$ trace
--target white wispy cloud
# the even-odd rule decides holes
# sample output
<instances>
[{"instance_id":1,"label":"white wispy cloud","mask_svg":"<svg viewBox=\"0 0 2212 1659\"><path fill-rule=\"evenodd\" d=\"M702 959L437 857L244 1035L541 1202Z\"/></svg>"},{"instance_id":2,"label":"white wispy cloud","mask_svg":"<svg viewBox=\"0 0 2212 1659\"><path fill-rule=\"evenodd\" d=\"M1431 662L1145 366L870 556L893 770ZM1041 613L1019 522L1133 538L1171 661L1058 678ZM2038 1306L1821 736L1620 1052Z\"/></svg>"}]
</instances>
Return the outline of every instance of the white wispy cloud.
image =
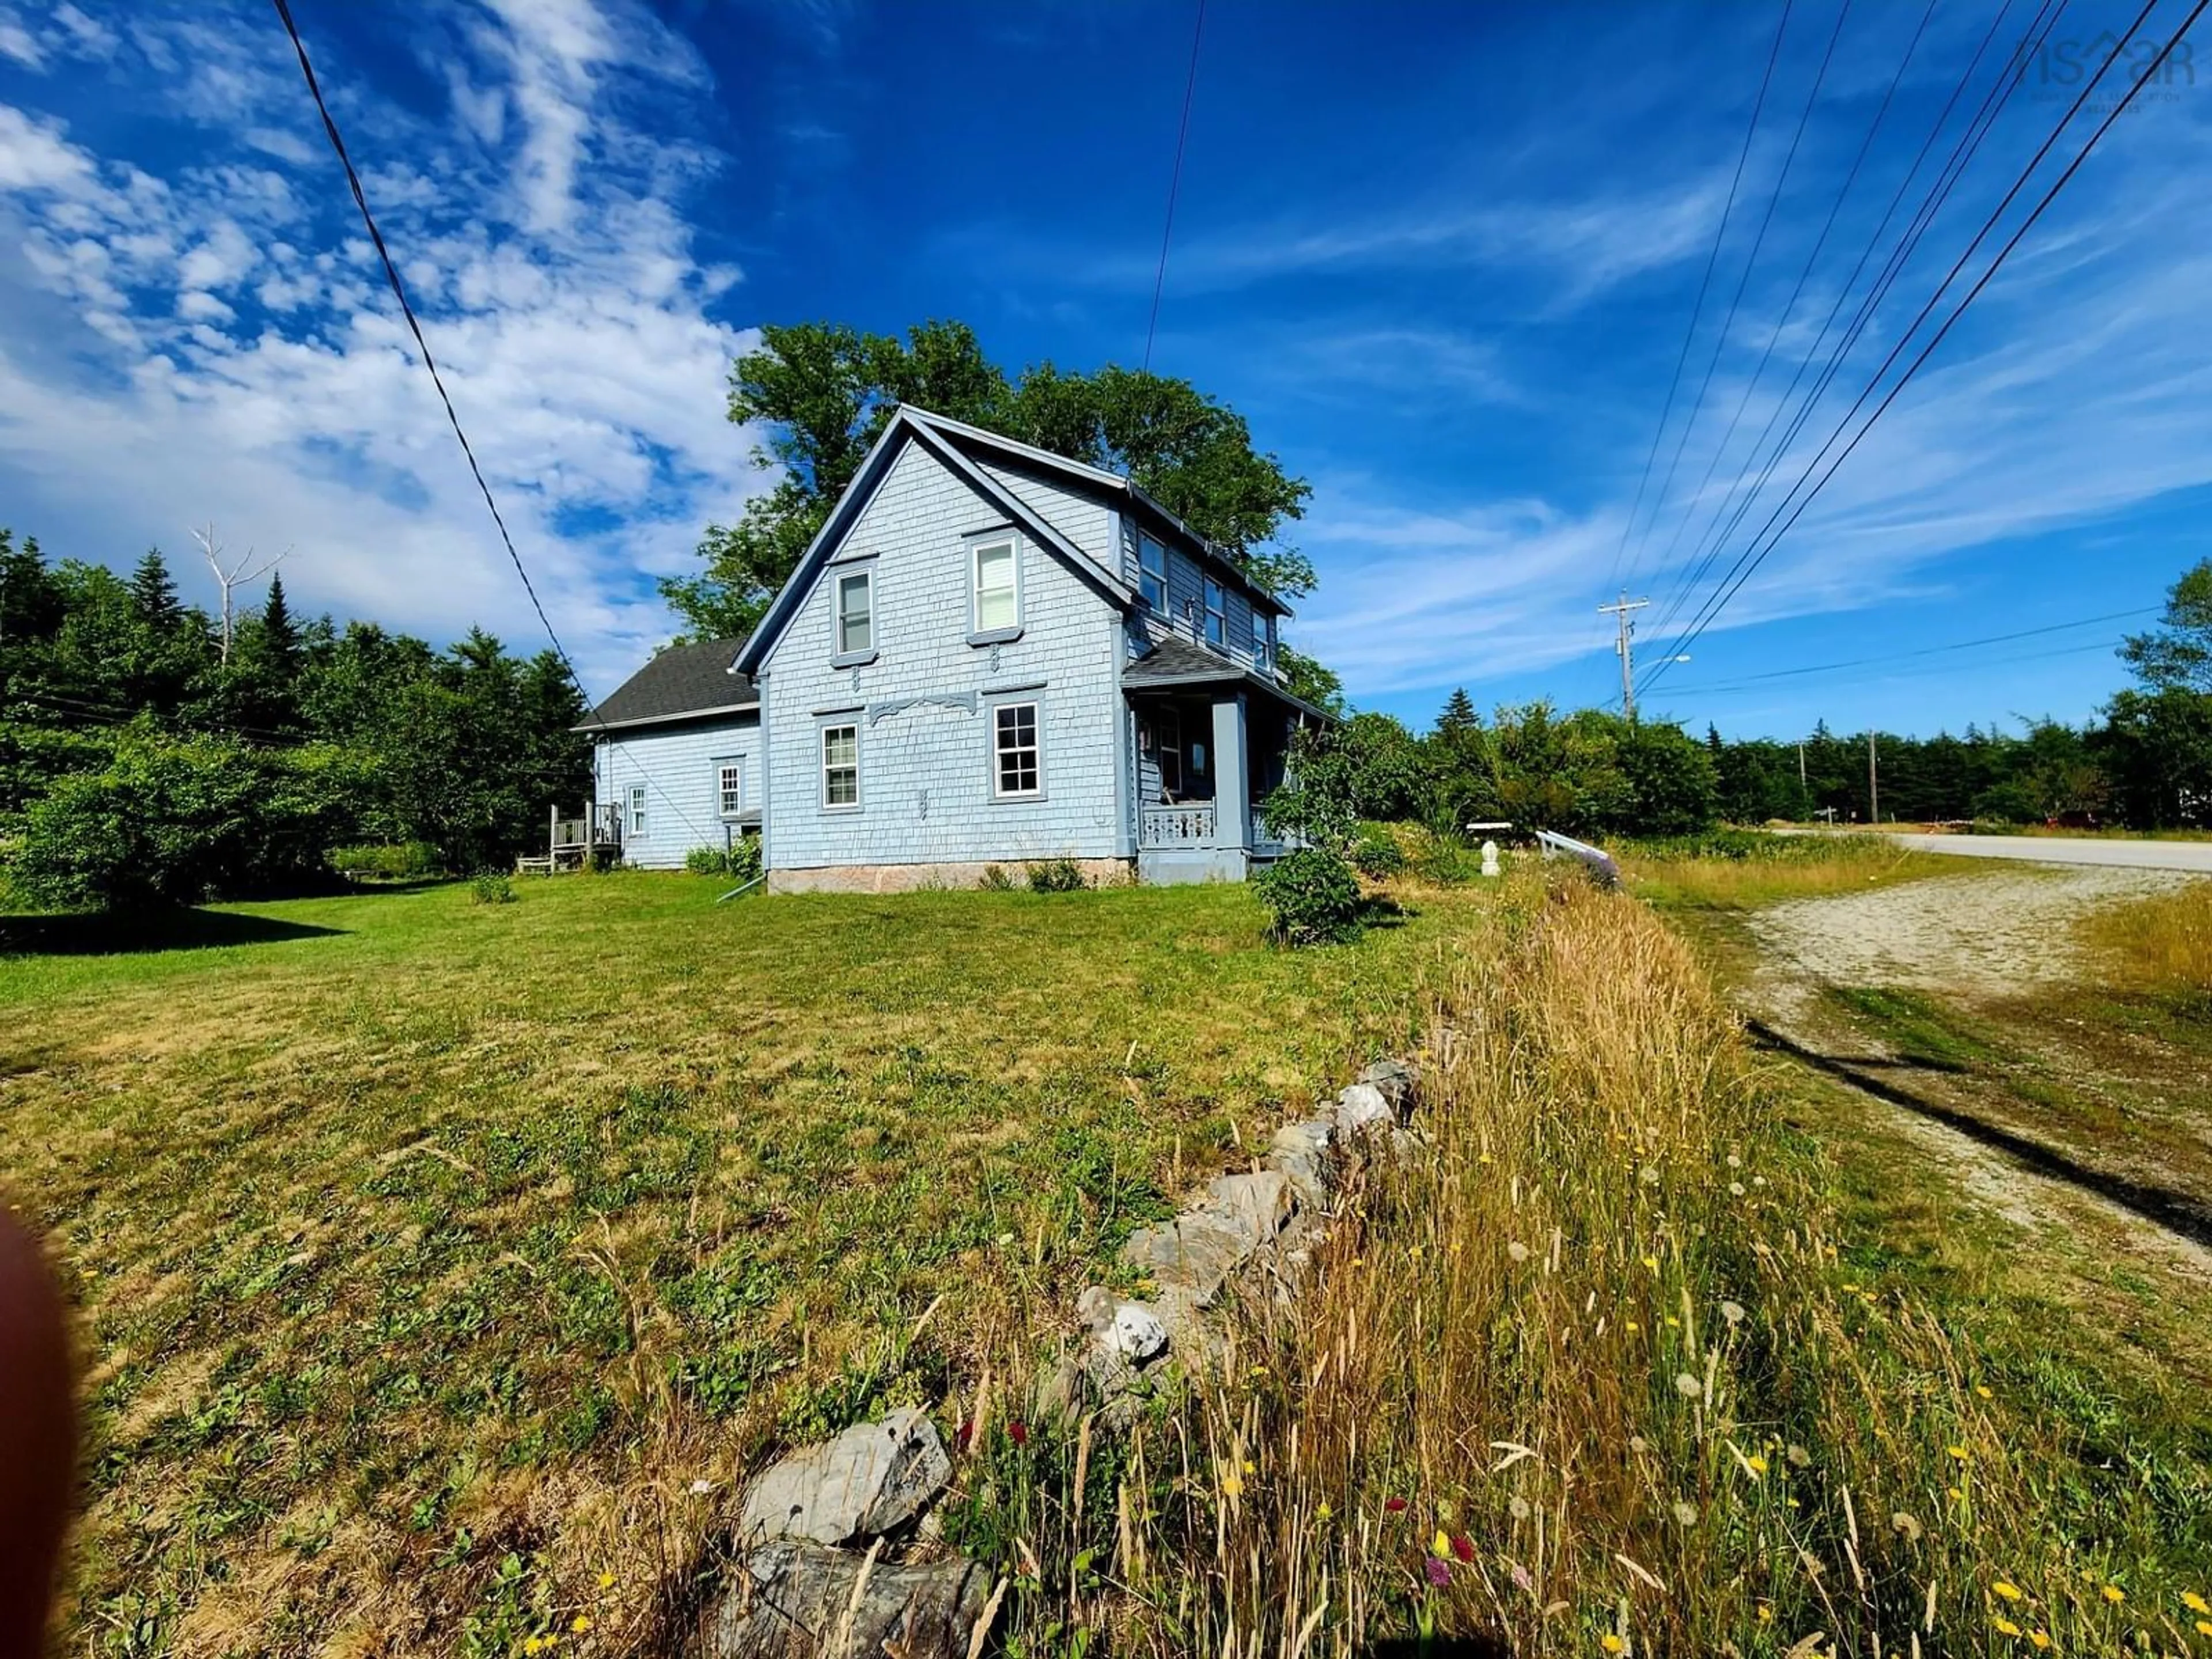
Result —
<instances>
[{"instance_id":1,"label":"white wispy cloud","mask_svg":"<svg viewBox=\"0 0 2212 1659\"><path fill-rule=\"evenodd\" d=\"M214 520L231 544L295 548L286 580L303 602L444 635L480 619L526 648L543 640L369 249L322 149L301 149L302 88L269 53L197 13L167 24L134 19L118 59L151 84L185 53L232 105L222 138L167 147L160 161L95 153L53 116L0 105L0 470L20 528L43 513L77 526L78 556L126 560L149 539L186 547L185 525ZM643 12L535 3L466 16L453 64L456 100L440 117L408 114L343 82L333 94L447 383L555 623L596 690L629 672L670 625L647 579L684 567L702 523L734 512L758 477L742 464L749 440L721 418L726 364L753 338L711 314L738 273L696 260L679 193L714 158L681 140L663 148L620 118L616 88L649 85L665 109L709 90L696 54Z\"/></svg>"}]
</instances>

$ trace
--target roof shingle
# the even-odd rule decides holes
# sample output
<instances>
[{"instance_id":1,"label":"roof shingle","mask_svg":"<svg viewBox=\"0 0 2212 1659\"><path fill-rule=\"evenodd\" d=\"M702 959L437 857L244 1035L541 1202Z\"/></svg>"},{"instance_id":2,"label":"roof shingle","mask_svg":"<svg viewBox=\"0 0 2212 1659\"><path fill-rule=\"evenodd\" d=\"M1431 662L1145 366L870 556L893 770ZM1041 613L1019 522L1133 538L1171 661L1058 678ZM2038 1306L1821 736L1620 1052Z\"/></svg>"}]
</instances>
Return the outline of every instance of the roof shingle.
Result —
<instances>
[{"instance_id":1,"label":"roof shingle","mask_svg":"<svg viewBox=\"0 0 2212 1659\"><path fill-rule=\"evenodd\" d=\"M577 730L589 732L603 726L629 726L696 716L708 712L757 706L758 694L750 676L729 672L744 641L726 638L671 647L656 655L601 703Z\"/></svg>"}]
</instances>

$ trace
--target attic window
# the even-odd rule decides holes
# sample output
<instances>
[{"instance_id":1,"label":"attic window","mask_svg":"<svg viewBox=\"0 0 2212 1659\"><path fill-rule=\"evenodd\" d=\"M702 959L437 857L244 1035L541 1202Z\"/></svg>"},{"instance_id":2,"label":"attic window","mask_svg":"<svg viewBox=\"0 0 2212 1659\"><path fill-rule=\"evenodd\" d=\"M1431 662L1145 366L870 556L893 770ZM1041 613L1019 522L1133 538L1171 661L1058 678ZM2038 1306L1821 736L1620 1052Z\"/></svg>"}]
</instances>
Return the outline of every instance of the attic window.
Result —
<instances>
[{"instance_id":1,"label":"attic window","mask_svg":"<svg viewBox=\"0 0 2212 1659\"><path fill-rule=\"evenodd\" d=\"M1012 538L980 542L973 549L974 629L979 635L1012 631L1019 626L1017 550Z\"/></svg>"},{"instance_id":2,"label":"attic window","mask_svg":"<svg viewBox=\"0 0 2212 1659\"><path fill-rule=\"evenodd\" d=\"M842 657L868 653L874 648L872 628L872 571L865 569L837 576L835 589L835 636L836 654Z\"/></svg>"}]
</instances>

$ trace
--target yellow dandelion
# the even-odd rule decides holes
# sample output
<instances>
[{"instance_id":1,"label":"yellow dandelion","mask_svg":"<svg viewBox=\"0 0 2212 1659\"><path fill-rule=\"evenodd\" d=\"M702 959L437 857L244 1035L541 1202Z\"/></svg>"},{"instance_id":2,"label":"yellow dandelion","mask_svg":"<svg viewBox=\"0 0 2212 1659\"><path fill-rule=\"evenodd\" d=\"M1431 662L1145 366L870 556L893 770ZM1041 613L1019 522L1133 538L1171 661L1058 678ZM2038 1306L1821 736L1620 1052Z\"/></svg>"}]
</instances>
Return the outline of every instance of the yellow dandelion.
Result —
<instances>
[{"instance_id":1,"label":"yellow dandelion","mask_svg":"<svg viewBox=\"0 0 2212 1659\"><path fill-rule=\"evenodd\" d=\"M2017 1637L2022 1633L2021 1627L2008 1619L2001 1616L1995 1620L1995 1627L2003 1635Z\"/></svg>"},{"instance_id":2,"label":"yellow dandelion","mask_svg":"<svg viewBox=\"0 0 2212 1659\"><path fill-rule=\"evenodd\" d=\"M1746 1466L1754 1476L1762 1476L1767 1472L1768 1465L1766 1459L1762 1455L1755 1454L1746 1459Z\"/></svg>"},{"instance_id":3,"label":"yellow dandelion","mask_svg":"<svg viewBox=\"0 0 2212 1659\"><path fill-rule=\"evenodd\" d=\"M2102 1586L2100 1593L2106 1600L2115 1604L2124 1602L2126 1599L2125 1592L2117 1585L2107 1583Z\"/></svg>"},{"instance_id":4,"label":"yellow dandelion","mask_svg":"<svg viewBox=\"0 0 2212 1659\"><path fill-rule=\"evenodd\" d=\"M1423 1245L1416 1243L1409 1247L1408 1253L1409 1258L1415 1261L1422 1260L1425 1253Z\"/></svg>"},{"instance_id":5,"label":"yellow dandelion","mask_svg":"<svg viewBox=\"0 0 2212 1659\"><path fill-rule=\"evenodd\" d=\"M2051 1638L2045 1632L2039 1629L2029 1632L2029 1640L2039 1650L2047 1649L2051 1644Z\"/></svg>"},{"instance_id":6,"label":"yellow dandelion","mask_svg":"<svg viewBox=\"0 0 2212 1659\"><path fill-rule=\"evenodd\" d=\"M1648 1255L1642 1258L1643 1263L1650 1271L1656 1273L1659 1270L1660 1265L1659 1258L1656 1255Z\"/></svg>"},{"instance_id":7,"label":"yellow dandelion","mask_svg":"<svg viewBox=\"0 0 2212 1659\"><path fill-rule=\"evenodd\" d=\"M609 1571L603 1571L598 1577L598 1586L602 1591L610 1589L616 1583L615 1575Z\"/></svg>"},{"instance_id":8,"label":"yellow dandelion","mask_svg":"<svg viewBox=\"0 0 2212 1659\"><path fill-rule=\"evenodd\" d=\"M1991 1588L1995 1593L2007 1601L2017 1601L2023 1599L2024 1592L2016 1585L2008 1581L1995 1582Z\"/></svg>"},{"instance_id":9,"label":"yellow dandelion","mask_svg":"<svg viewBox=\"0 0 2212 1659\"><path fill-rule=\"evenodd\" d=\"M1325 1499L1317 1507L1315 1516L1318 1522L1325 1522L1331 1519L1334 1512L1331 1505Z\"/></svg>"},{"instance_id":10,"label":"yellow dandelion","mask_svg":"<svg viewBox=\"0 0 2212 1659\"><path fill-rule=\"evenodd\" d=\"M1985 1401L1993 1399L1993 1391L1985 1385L1976 1385L1974 1390L1977 1396Z\"/></svg>"},{"instance_id":11,"label":"yellow dandelion","mask_svg":"<svg viewBox=\"0 0 2212 1659\"><path fill-rule=\"evenodd\" d=\"M1757 1608L1757 1617L1761 1623L1771 1623L1774 1616L1771 1603L1760 1602Z\"/></svg>"},{"instance_id":12,"label":"yellow dandelion","mask_svg":"<svg viewBox=\"0 0 2212 1659\"><path fill-rule=\"evenodd\" d=\"M1252 1460L1245 1460L1242 1465L1243 1473L1247 1476L1256 1474L1256 1465Z\"/></svg>"},{"instance_id":13,"label":"yellow dandelion","mask_svg":"<svg viewBox=\"0 0 2212 1659\"><path fill-rule=\"evenodd\" d=\"M1629 1334L1635 1334L1640 1332L1641 1327L1638 1322L1632 1320L1626 1322L1625 1328Z\"/></svg>"},{"instance_id":14,"label":"yellow dandelion","mask_svg":"<svg viewBox=\"0 0 2212 1659\"><path fill-rule=\"evenodd\" d=\"M2209 1637L2212 1637L2212 1620L2200 1619L2196 1621L2195 1627L2197 1632Z\"/></svg>"},{"instance_id":15,"label":"yellow dandelion","mask_svg":"<svg viewBox=\"0 0 2212 1659\"><path fill-rule=\"evenodd\" d=\"M573 1633L581 1634L587 1632L592 1627L592 1620L586 1615L580 1613L572 1620L570 1628Z\"/></svg>"},{"instance_id":16,"label":"yellow dandelion","mask_svg":"<svg viewBox=\"0 0 2212 1659\"><path fill-rule=\"evenodd\" d=\"M1679 1328L1680 1322L1678 1318L1669 1315L1665 1320L1666 1325L1670 1328Z\"/></svg>"},{"instance_id":17,"label":"yellow dandelion","mask_svg":"<svg viewBox=\"0 0 2212 1659\"><path fill-rule=\"evenodd\" d=\"M2192 1612L2212 1616L2212 1606L2202 1594L2192 1591L2184 1593L2181 1599L2185 1607Z\"/></svg>"},{"instance_id":18,"label":"yellow dandelion","mask_svg":"<svg viewBox=\"0 0 2212 1659\"><path fill-rule=\"evenodd\" d=\"M1218 1489L1222 1498L1233 1499L1240 1496L1243 1490L1243 1483L1241 1478L1232 1472L1222 1475L1218 1481Z\"/></svg>"},{"instance_id":19,"label":"yellow dandelion","mask_svg":"<svg viewBox=\"0 0 2212 1659\"><path fill-rule=\"evenodd\" d=\"M1251 1367L1249 1375L1255 1378L1264 1377L1269 1374L1267 1366L1261 1364L1255 1364Z\"/></svg>"},{"instance_id":20,"label":"yellow dandelion","mask_svg":"<svg viewBox=\"0 0 2212 1659\"><path fill-rule=\"evenodd\" d=\"M540 1638L534 1635L525 1639L521 1650L527 1656L535 1656L542 1650L544 1644Z\"/></svg>"},{"instance_id":21,"label":"yellow dandelion","mask_svg":"<svg viewBox=\"0 0 2212 1659\"><path fill-rule=\"evenodd\" d=\"M1960 1486L1954 1485L1947 1488L1947 1495L1954 1500L1963 1500L1965 1495L1963 1490Z\"/></svg>"},{"instance_id":22,"label":"yellow dandelion","mask_svg":"<svg viewBox=\"0 0 2212 1659\"><path fill-rule=\"evenodd\" d=\"M1970 1454L1966 1447L1954 1444L1947 1448L1948 1455L1962 1464L1970 1461Z\"/></svg>"},{"instance_id":23,"label":"yellow dandelion","mask_svg":"<svg viewBox=\"0 0 2212 1659\"><path fill-rule=\"evenodd\" d=\"M1621 1636L1613 1632L1607 1632L1601 1638L1601 1646L1607 1654L1620 1655L1625 1653L1626 1645Z\"/></svg>"}]
</instances>

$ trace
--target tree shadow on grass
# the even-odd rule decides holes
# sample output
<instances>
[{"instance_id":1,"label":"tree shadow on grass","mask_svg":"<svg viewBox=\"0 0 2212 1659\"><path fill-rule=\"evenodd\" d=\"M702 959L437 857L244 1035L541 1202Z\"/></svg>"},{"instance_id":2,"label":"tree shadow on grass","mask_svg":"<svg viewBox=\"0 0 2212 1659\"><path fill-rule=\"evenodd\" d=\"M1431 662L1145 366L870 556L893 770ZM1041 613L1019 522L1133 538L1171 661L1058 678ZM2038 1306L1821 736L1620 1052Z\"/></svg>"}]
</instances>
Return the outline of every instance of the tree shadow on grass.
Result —
<instances>
[{"instance_id":1,"label":"tree shadow on grass","mask_svg":"<svg viewBox=\"0 0 2212 1659\"><path fill-rule=\"evenodd\" d=\"M2096 1195L2199 1245L2212 1247L2212 1209L2195 1196L2085 1166L2063 1152L1959 1109L1919 1097L1888 1080L1871 1075L1862 1062L1816 1052L1755 1018L1746 1028L1760 1048L1785 1054L1875 1097L1943 1125L2048 1178Z\"/></svg>"},{"instance_id":2,"label":"tree shadow on grass","mask_svg":"<svg viewBox=\"0 0 2212 1659\"><path fill-rule=\"evenodd\" d=\"M194 908L131 913L83 913L0 916L0 956L71 956L154 953L283 942L342 935L343 930L257 915Z\"/></svg>"}]
</instances>

